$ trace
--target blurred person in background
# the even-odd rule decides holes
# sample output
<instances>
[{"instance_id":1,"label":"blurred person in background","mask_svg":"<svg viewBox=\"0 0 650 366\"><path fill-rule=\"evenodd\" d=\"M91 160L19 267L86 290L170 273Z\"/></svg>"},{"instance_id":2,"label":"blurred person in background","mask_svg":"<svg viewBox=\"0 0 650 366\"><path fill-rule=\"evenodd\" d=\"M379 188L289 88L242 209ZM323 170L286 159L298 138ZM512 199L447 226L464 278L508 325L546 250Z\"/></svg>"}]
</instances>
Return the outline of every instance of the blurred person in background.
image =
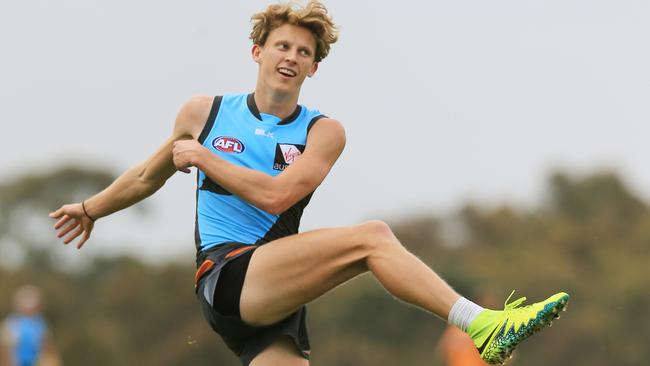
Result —
<instances>
[{"instance_id":1,"label":"blurred person in background","mask_svg":"<svg viewBox=\"0 0 650 366\"><path fill-rule=\"evenodd\" d=\"M482 360L473 341L469 335L453 325L449 325L445 330L439 342L437 350L445 366L487 366L489 364ZM477 297L477 304L487 308L497 308L499 304L492 292L485 291Z\"/></svg>"},{"instance_id":2,"label":"blurred person in background","mask_svg":"<svg viewBox=\"0 0 650 366\"><path fill-rule=\"evenodd\" d=\"M41 312L42 308L42 292L36 287L29 284L18 289L14 296L14 313L8 316L3 322L0 337L0 366L60 366L58 353Z\"/></svg>"},{"instance_id":3,"label":"blurred person in background","mask_svg":"<svg viewBox=\"0 0 650 366\"><path fill-rule=\"evenodd\" d=\"M445 330L440 341L438 350L443 360L445 366L487 366L488 364L481 359L480 355L477 351L473 341L468 335L456 327L450 325Z\"/></svg>"}]
</instances>

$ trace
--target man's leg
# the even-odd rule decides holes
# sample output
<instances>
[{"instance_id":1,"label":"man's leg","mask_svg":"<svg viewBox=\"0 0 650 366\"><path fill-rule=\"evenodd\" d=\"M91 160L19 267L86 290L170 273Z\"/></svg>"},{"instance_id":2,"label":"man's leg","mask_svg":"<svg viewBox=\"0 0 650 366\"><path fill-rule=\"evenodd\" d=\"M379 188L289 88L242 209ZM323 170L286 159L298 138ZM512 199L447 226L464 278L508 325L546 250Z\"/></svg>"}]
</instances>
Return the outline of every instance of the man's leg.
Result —
<instances>
[{"instance_id":1,"label":"man's leg","mask_svg":"<svg viewBox=\"0 0 650 366\"><path fill-rule=\"evenodd\" d=\"M471 336L483 359L492 364L502 363L509 357L516 346L535 332L549 326L565 307L570 296L563 292L554 295L543 301L522 307L525 297L506 305L503 311L486 310L460 296L434 272L402 246L386 224L377 220L360 225L346 228L317 230L280 239L260 247L253 253L248 271L245 278L240 301L241 318L252 325L268 325L283 319L305 304L317 298L338 285L366 271L370 271L388 291L399 299L427 310L443 319L447 319L452 311L452 323L464 330ZM510 329L499 333L497 329Z\"/></svg>"},{"instance_id":2,"label":"man's leg","mask_svg":"<svg viewBox=\"0 0 650 366\"><path fill-rule=\"evenodd\" d=\"M240 301L241 318L246 322L255 325L269 325L287 317L301 306L317 298L337 286L362 273L370 271L391 294L400 299L446 319L452 306L461 297L426 265L404 248L385 223L378 221L372 221L360 225L344 228L324 229L312 231L283 238L262 246L254 252L245 278Z\"/></svg>"},{"instance_id":3,"label":"man's leg","mask_svg":"<svg viewBox=\"0 0 650 366\"><path fill-rule=\"evenodd\" d=\"M286 336L282 336L254 358L249 365L252 366L309 366L309 361L298 354L297 348L292 339Z\"/></svg>"}]
</instances>

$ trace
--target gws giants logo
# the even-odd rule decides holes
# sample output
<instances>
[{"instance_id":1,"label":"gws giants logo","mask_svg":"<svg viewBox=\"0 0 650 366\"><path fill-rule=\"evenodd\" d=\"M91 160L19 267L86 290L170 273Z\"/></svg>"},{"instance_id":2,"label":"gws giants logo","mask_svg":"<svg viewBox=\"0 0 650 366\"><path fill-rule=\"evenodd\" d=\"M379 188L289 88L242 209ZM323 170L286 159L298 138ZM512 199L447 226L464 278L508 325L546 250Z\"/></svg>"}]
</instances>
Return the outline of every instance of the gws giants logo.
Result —
<instances>
[{"instance_id":1,"label":"gws giants logo","mask_svg":"<svg viewBox=\"0 0 650 366\"><path fill-rule=\"evenodd\" d=\"M305 149L305 145L290 144L286 144L278 143L276 146L276 152L274 162L273 169L283 171L299 157L303 153Z\"/></svg>"},{"instance_id":2,"label":"gws giants logo","mask_svg":"<svg viewBox=\"0 0 650 366\"><path fill-rule=\"evenodd\" d=\"M228 153L241 153L245 150L245 146L241 141L237 139L232 137L220 136L213 140L212 144L214 148L220 151Z\"/></svg>"}]
</instances>

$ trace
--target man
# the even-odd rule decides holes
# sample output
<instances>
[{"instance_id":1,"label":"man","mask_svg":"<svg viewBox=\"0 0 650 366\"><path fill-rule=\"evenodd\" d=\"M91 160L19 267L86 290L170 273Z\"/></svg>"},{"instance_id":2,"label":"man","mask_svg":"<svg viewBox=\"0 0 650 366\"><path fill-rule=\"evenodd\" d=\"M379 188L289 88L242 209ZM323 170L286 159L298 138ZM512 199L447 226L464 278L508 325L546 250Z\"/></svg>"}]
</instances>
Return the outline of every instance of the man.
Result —
<instances>
[{"instance_id":1,"label":"man","mask_svg":"<svg viewBox=\"0 0 650 366\"><path fill-rule=\"evenodd\" d=\"M5 319L0 330L0 366L34 366L38 365L49 366L59 365L59 360L57 352L41 313L42 294L36 286L27 285L18 289L14 296L14 313Z\"/></svg>"},{"instance_id":2,"label":"man","mask_svg":"<svg viewBox=\"0 0 650 366\"><path fill-rule=\"evenodd\" d=\"M568 295L562 293L530 307L500 311L486 310L461 297L427 266L406 250L384 222L374 221L351 227L317 230L298 234L299 220L314 191L326 177L345 146L345 132L340 122L298 104L300 89L305 78L314 76L322 59L329 53L330 45L337 41L337 31L325 7L317 1L311 1L303 8L286 4L274 5L253 16L252 57L259 66L255 92L248 95L201 96L191 98L179 111L172 136L145 162L127 171L105 190L81 203L65 205L50 215L57 220L55 227L66 244L79 237L78 249L88 240L96 219L128 207L154 193L177 169L189 174L191 166L197 168L197 218L196 229L197 261L196 288L206 319L245 365L307 365L310 348L306 330L304 305L359 274L369 271L396 297L429 311L468 332L488 362L501 363L517 344L552 318L567 303Z\"/></svg>"}]
</instances>

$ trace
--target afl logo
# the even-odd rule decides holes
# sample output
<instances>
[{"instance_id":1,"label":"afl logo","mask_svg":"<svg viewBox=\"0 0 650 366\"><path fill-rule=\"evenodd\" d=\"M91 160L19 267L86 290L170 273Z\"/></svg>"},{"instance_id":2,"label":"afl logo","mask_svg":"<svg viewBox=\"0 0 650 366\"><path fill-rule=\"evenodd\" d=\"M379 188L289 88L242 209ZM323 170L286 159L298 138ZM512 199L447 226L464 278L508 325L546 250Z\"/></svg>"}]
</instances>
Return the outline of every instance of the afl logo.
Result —
<instances>
[{"instance_id":1,"label":"afl logo","mask_svg":"<svg viewBox=\"0 0 650 366\"><path fill-rule=\"evenodd\" d=\"M241 141L237 139L232 137L220 136L213 140L212 146L220 151L228 153L241 153L245 150L245 146Z\"/></svg>"}]
</instances>

